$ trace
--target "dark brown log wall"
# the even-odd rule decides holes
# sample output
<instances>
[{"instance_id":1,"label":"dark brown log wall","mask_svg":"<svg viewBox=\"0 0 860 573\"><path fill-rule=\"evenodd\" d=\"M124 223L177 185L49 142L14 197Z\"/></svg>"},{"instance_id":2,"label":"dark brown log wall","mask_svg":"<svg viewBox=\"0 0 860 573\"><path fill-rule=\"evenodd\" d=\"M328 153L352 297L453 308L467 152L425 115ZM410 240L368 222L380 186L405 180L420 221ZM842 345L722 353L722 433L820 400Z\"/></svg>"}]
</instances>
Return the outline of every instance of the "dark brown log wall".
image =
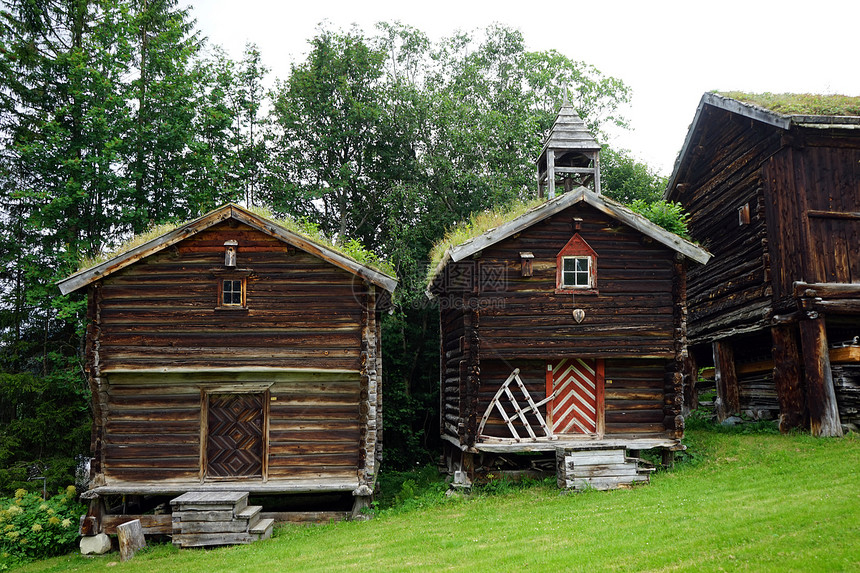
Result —
<instances>
[{"instance_id":1,"label":"dark brown log wall","mask_svg":"<svg viewBox=\"0 0 860 573\"><path fill-rule=\"evenodd\" d=\"M691 343L712 342L712 333L764 322L772 310L770 271L765 210L768 199L765 195L759 167L781 146L779 130L708 107L703 118L707 125L695 143L695 157L683 176L683 190L673 192L672 198L681 201L689 216L690 235L714 255L707 265L692 268L688 274L687 303L689 310L688 334ZM740 225L738 209L749 205L749 224Z\"/></svg>"},{"instance_id":2,"label":"dark brown log wall","mask_svg":"<svg viewBox=\"0 0 860 573\"><path fill-rule=\"evenodd\" d=\"M198 481L201 476L200 439L205 440L205 421L200 418L207 392L223 393L224 382L214 384L200 381L153 376L150 382L144 382L140 375L129 376L113 375L108 388L108 418L104 440L104 471L106 479L128 482L148 482L162 480ZM357 375L321 376L306 374L287 381L275 382L269 387L267 463L269 479L354 478L359 460L360 427L359 418L360 381ZM261 389L249 393L262 393Z\"/></svg>"},{"instance_id":3,"label":"dark brown log wall","mask_svg":"<svg viewBox=\"0 0 860 573\"><path fill-rule=\"evenodd\" d=\"M640 233L586 205L579 204L536 224L518 235L487 248L478 259L449 264L448 271L475 277L475 293L464 293L468 308L477 309L481 362L487 359L549 359L566 356L593 357L641 356L668 357L674 356L673 289L673 251L644 238ZM580 236L597 252L597 294L556 294L556 256L574 234L573 218L583 218ZM533 252L533 277L521 277L520 251ZM571 314L576 307L585 310L585 319L578 325Z\"/></svg>"},{"instance_id":4,"label":"dark brown log wall","mask_svg":"<svg viewBox=\"0 0 860 573\"><path fill-rule=\"evenodd\" d=\"M645 360L629 359L605 360L605 429L607 437L620 434L631 435L646 435L665 434L667 428L664 422L664 404L667 397L664 388L664 379L669 361L656 359Z\"/></svg>"},{"instance_id":5,"label":"dark brown log wall","mask_svg":"<svg viewBox=\"0 0 860 573\"><path fill-rule=\"evenodd\" d=\"M194 385L167 386L151 383L110 384L107 389L107 420L103 441L104 460L101 467L107 478L125 481L149 482L170 479L181 480L198 480L200 476L200 431L201 396L200 389Z\"/></svg>"},{"instance_id":6,"label":"dark brown log wall","mask_svg":"<svg viewBox=\"0 0 860 573\"><path fill-rule=\"evenodd\" d=\"M193 368L288 367L359 370L361 342L361 301L365 286L351 274L268 236L241 225L235 228L224 222L179 243L176 248L147 258L103 280L100 309L100 370L146 368ZM224 242L231 239L239 241L237 269L250 269L247 290L247 309L216 309L218 287L224 260Z\"/></svg>"},{"instance_id":7,"label":"dark brown log wall","mask_svg":"<svg viewBox=\"0 0 860 573\"><path fill-rule=\"evenodd\" d=\"M463 362L465 329L464 324L464 314L461 310L454 308L455 297L440 299L441 362L440 367L440 423L441 433L465 440L465 425L462 421L461 400L461 384L465 384L465 372L461 377L461 363Z\"/></svg>"},{"instance_id":8,"label":"dark brown log wall","mask_svg":"<svg viewBox=\"0 0 860 573\"><path fill-rule=\"evenodd\" d=\"M358 378L344 378L321 381L301 381L275 383L270 390L271 400L269 407L269 447L268 478L273 479L343 477L354 477L359 463L361 430L359 416L360 383Z\"/></svg>"},{"instance_id":9,"label":"dark brown log wall","mask_svg":"<svg viewBox=\"0 0 860 573\"><path fill-rule=\"evenodd\" d=\"M614 435L662 436L666 434L664 377L669 363L664 359L605 359L605 383L604 387L605 413L605 433L608 438ZM520 369L520 378L528 389L533 401L537 403L546 397L546 362L537 360L518 360L509 362L504 360L486 360L481 363L481 384L477 413L480 420L498 389L516 367ZM483 430L485 435L509 439L513 437L498 411L494 410ZM534 415L526 415L536 436L544 435ZM510 389L522 407L526 404L521 392L515 384ZM521 438L528 436L528 432L518 419L513 425ZM505 398L503 402L509 416L513 416L513 409ZM546 420L546 406L541 406L540 412Z\"/></svg>"}]
</instances>

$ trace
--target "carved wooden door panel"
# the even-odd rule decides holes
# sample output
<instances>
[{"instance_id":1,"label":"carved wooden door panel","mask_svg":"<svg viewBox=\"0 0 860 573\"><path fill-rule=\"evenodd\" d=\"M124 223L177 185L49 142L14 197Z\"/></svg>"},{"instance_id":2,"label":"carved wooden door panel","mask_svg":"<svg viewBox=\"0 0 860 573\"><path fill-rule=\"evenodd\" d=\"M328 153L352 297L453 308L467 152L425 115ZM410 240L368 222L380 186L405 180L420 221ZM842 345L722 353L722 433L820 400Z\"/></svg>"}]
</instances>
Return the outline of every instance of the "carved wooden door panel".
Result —
<instances>
[{"instance_id":1,"label":"carved wooden door panel","mask_svg":"<svg viewBox=\"0 0 860 573\"><path fill-rule=\"evenodd\" d=\"M598 434L602 431L603 407L603 360L574 358L554 361L547 364L547 394L556 393L549 407L553 434L559 435L570 434Z\"/></svg>"},{"instance_id":2,"label":"carved wooden door panel","mask_svg":"<svg viewBox=\"0 0 860 573\"><path fill-rule=\"evenodd\" d=\"M208 402L207 477L223 478L228 477L262 477L264 444L263 417L264 394L209 394Z\"/></svg>"}]
</instances>

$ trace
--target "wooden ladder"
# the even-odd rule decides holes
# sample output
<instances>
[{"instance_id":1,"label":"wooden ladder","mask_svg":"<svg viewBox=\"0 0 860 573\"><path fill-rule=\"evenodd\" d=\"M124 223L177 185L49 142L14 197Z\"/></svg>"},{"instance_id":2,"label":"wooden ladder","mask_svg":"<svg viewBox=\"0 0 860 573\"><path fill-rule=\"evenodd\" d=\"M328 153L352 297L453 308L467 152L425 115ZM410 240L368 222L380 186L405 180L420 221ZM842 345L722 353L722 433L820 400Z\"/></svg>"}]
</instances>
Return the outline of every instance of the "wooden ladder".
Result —
<instances>
[{"instance_id":1,"label":"wooden ladder","mask_svg":"<svg viewBox=\"0 0 860 573\"><path fill-rule=\"evenodd\" d=\"M536 419L539 426L543 433L542 438L556 439L551 429L540 412L539 408L554 398L555 393L536 403L519 376L520 371L518 367L509 376L501 386L490 402L479 424L478 433L479 440L489 438L499 441L508 441L519 442L525 439L536 441L538 437L532 428L526 415L531 413ZM512 438L495 438L484 434L484 429L494 409L498 411L512 435ZM522 394L525 405L521 405L509 387L515 381ZM528 437L519 435L514 425L515 420L520 421L529 435ZM513 411L510 416L503 405L503 399L508 402Z\"/></svg>"},{"instance_id":2,"label":"wooden ladder","mask_svg":"<svg viewBox=\"0 0 860 573\"><path fill-rule=\"evenodd\" d=\"M249 492L188 492L172 500L172 543L180 547L196 547L241 544L246 544L271 537L274 523L274 519L261 519L260 514L262 506L248 506Z\"/></svg>"}]
</instances>

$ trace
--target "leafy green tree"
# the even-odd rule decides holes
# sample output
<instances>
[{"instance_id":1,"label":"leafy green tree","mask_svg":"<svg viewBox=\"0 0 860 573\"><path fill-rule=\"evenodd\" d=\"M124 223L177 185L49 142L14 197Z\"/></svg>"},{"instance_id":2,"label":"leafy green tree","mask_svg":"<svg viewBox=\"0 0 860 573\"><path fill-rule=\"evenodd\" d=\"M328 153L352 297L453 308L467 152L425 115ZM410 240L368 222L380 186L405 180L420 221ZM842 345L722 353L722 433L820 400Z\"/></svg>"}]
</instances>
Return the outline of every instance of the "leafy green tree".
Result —
<instances>
[{"instance_id":1,"label":"leafy green tree","mask_svg":"<svg viewBox=\"0 0 860 573\"><path fill-rule=\"evenodd\" d=\"M323 30L313 39L307 61L293 66L290 77L276 88L273 115L277 128L273 149L277 161L272 171L270 200L275 208L314 219L325 233L342 237L349 235L374 242L380 205L386 185L375 173L380 166L379 151L386 143L380 139L385 119L381 83L383 55L371 47L356 30L345 33Z\"/></svg>"},{"instance_id":2,"label":"leafy green tree","mask_svg":"<svg viewBox=\"0 0 860 573\"><path fill-rule=\"evenodd\" d=\"M637 161L625 150L614 150L605 146L600 152L601 186L602 193L622 203L629 204L638 200L650 203L661 199L668 180L655 172L645 164Z\"/></svg>"}]
</instances>

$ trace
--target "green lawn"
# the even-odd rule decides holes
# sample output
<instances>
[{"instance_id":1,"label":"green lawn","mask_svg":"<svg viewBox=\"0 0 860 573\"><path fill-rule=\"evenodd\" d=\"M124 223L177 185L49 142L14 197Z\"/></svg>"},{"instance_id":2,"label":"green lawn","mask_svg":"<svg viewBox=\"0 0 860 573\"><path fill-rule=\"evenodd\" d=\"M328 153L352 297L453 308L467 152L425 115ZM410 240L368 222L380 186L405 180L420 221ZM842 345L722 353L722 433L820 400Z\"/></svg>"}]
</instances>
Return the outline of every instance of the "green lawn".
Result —
<instances>
[{"instance_id":1,"label":"green lawn","mask_svg":"<svg viewBox=\"0 0 860 573\"><path fill-rule=\"evenodd\" d=\"M440 501L440 495L429 494L416 509L384 512L372 521L340 523L319 527L288 527L278 530L274 539L250 545L210 550L177 550L170 546L153 546L127 563L118 563L117 553L90 559L75 555L30 564L23 571L100 571L110 565L112 571L204 572L229 571L364 571L396 570L513 571L522 569L540 571L860 571L860 437L852 434L843 439L814 439L808 436L748 435L699 430L688 432L687 442L700 459L654 475L651 484L628 490L566 494L544 485L500 495Z\"/></svg>"}]
</instances>

